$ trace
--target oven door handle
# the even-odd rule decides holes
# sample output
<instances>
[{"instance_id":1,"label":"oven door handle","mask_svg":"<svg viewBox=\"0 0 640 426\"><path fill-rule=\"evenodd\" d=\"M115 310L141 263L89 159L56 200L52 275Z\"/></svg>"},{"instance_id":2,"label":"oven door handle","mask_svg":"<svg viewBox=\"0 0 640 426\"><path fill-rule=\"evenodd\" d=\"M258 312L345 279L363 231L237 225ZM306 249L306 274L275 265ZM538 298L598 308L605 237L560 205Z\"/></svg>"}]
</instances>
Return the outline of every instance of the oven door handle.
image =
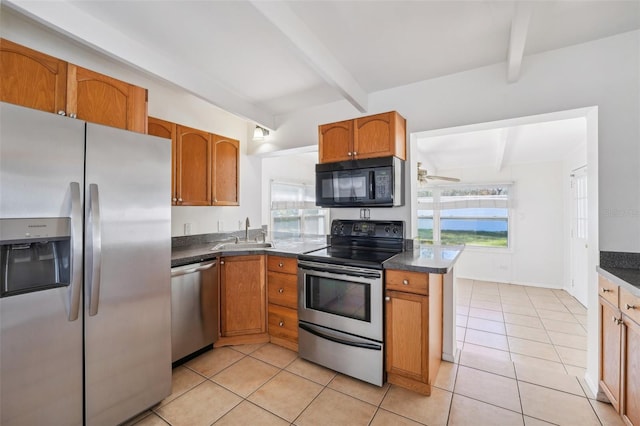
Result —
<instances>
[{"instance_id":1,"label":"oven door handle","mask_svg":"<svg viewBox=\"0 0 640 426\"><path fill-rule=\"evenodd\" d=\"M382 350L382 347L383 346L371 343L367 343L355 342L339 338L322 333L302 323L299 323L299 328L317 336L337 343L351 346L361 348L373 350Z\"/></svg>"},{"instance_id":2,"label":"oven door handle","mask_svg":"<svg viewBox=\"0 0 640 426\"><path fill-rule=\"evenodd\" d=\"M299 261L300 268L301 270L306 271L306 270L313 271L330 273L343 275L356 277L373 279L377 279L381 278L381 273L376 272L358 271L353 271L346 269L341 269L338 267L333 268L329 266L324 265L320 267L313 266L308 264L301 265Z\"/></svg>"}]
</instances>

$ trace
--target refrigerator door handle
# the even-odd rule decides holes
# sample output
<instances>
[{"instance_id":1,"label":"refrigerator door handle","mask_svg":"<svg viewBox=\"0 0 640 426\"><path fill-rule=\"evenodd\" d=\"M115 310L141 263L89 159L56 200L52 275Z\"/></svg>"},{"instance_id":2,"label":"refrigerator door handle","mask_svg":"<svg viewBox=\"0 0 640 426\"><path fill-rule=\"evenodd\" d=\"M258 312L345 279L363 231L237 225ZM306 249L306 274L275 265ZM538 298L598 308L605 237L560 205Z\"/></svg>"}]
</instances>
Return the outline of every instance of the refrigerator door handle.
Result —
<instances>
[{"instance_id":1,"label":"refrigerator door handle","mask_svg":"<svg viewBox=\"0 0 640 426\"><path fill-rule=\"evenodd\" d=\"M95 316L98 312L101 272L101 227L100 218L99 195L97 184L89 184L89 209L87 225L87 233L89 237L87 240L90 245L88 252L89 256L88 280L89 294L89 316Z\"/></svg>"},{"instance_id":2,"label":"refrigerator door handle","mask_svg":"<svg viewBox=\"0 0 640 426\"><path fill-rule=\"evenodd\" d=\"M69 300L68 321L74 321L78 319L82 281L82 211L80 197L80 186L78 182L70 182L70 196L71 206L70 210L72 251L71 256L71 283L69 291Z\"/></svg>"}]
</instances>

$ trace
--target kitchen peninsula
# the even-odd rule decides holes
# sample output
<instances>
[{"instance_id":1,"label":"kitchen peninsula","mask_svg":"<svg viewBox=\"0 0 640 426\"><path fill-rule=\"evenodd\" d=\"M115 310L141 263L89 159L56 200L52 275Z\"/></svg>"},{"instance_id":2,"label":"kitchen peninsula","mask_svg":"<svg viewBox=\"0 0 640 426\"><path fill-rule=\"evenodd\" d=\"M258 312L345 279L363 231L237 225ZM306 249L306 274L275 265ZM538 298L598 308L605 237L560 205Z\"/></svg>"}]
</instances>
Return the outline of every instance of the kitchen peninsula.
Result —
<instances>
[{"instance_id":1,"label":"kitchen peninsula","mask_svg":"<svg viewBox=\"0 0 640 426\"><path fill-rule=\"evenodd\" d=\"M383 263L385 279L385 350L387 361L385 368L388 381L424 394L430 394L431 385L436 376L440 360L453 361L456 352L455 325L455 292L453 267L464 247L416 243L415 247L409 248ZM172 254L172 267L224 256L264 256L267 260L259 274L266 277L267 292L261 293L260 302L265 308L273 303L270 296L280 289L268 289L275 284L269 275L267 266L274 259L297 259L298 255L309 252L327 245L322 239L274 241L273 247L241 249L242 243L232 250L211 250L217 243L203 235L174 238L174 246ZM291 349L297 347L297 339L292 347L289 341L281 341L278 327L286 327L287 317L280 321L272 321L270 317L263 320L267 327L266 332L272 343L281 344ZM256 333L257 338L264 339L264 334ZM285 285L281 292L291 291ZM272 312L264 309L265 315Z\"/></svg>"}]
</instances>

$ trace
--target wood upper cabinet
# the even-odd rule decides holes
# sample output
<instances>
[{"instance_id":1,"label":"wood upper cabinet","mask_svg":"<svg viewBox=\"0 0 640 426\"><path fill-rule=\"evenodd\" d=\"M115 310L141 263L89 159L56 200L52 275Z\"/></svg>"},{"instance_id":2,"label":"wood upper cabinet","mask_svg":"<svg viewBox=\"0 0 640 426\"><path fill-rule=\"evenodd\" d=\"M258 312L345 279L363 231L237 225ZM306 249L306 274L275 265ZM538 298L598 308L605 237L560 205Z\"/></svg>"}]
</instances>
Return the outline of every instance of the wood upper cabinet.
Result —
<instances>
[{"instance_id":1,"label":"wood upper cabinet","mask_svg":"<svg viewBox=\"0 0 640 426\"><path fill-rule=\"evenodd\" d=\"M220 337L244 336L248 335L266 333L266 302L265 255L251 255L249 256L233 256L221 257L219 262L220 280Z\"/></svg>"},{"instance_id":2,"label":"wood upper cabinet","mask_svg":"<svg viewBox=\"0 0 640 426\"><path fill-rule=\"evenodd\" d=\"M176 165L177 125L171 122L152 117L148 117L148 121L147 126L149 135L157 136L171 140L171 201L172 205L176 205L178 200L176 189Z\"/></svg>"},{"instance_id":3,"label":"wood upper cabinet","mask_svg":"<svg viewBox=\"0 0 640 426\"><path fill-rule=\"evenodd\" d=\"M353 120L348 120L335 123L331 123L319 126L319 163L328 163L353 159Z\"/></svg>"},{"instance_id":4,"label":"wood upper cabinet","mask_svg":"<svg viewBox=\"0 0 640 426\"><path fill-rule=\"evenodd\" d=\"M147 93L145 89L69 63L67 75L67 115L83 120L142 133L146 133L147 127Z\"/></svg>"},{"instance_id":5,"label":"wood upper cabinet","mask_svg":"<svg viewBox=\"0 0 640 426\"><path fill-rule=\"evenodd\" d=\"M195 206L207 206L211 205L228 206L239 206L239 141L149 116L148 121L148 134L167 138L172 140L172 205Z\"/></svg>"},{"instance_id":6,"label":"wood upper cabinet","mask_svg":"<svg viewBox=\"0 0 640 426\"><path fill-rule=\"evenodd\" d=\"M385 299L386 318L385 323L385 346L387 381L394 384L425 394L429 395L440 365L442 353L442 275L419 274L412 272L388 270L385 274L385 282L393 282L392 287L386 286ZM401 291L391 290L402 286L409 287L413 281L417 285L409 291ZM405 280L410 284L404 285Z\"/></svg>"},{"instance_id":7,"label":"wood upper cabinet","mask_svg":"<svg viewBox=\"0 0 640 426\"><path fill-rule=\"evenodd\" d=\"M379 157L394 156L398 157L402 159L406 159L406 120L395 111L363 117L355 119L354 134L354 156L359 159Z\"/></svg>"},{"instance_id":8,"label":"wood upper cabinet","mask_svg":"<svg viewBox=\"0 0 640 426\"><path fill-rule=\"evenodd\" d=\"M213 166L212 174L213 178L212 185L212 205L224 205L235 206L239 205L239 141L237 140L213 134L212 136Z\"/></svg>"},{"instance_id":9,"label":"wood upper cabinet","mask_svg":"<svg viewBox=\"0 0 640 426\"><path fill-rule=\"evenodd\" d=\"M67 63L63 61L4 39L0 39L0 100L6 102L49 112L66 114L66 107Z\"/></svg>"},{"instance_id":10,"label":"wood upper cabinet","mask_svg":"<svg viewBox=\"0 0 640 426\"><path fill-rule=\"evenodd\" d=\"M81 67L69 63L4 39L0 39L0 99L3 101L96 123L138 132L146 133L147 117L147 93L145 89Z\"/></svg>"},{"instance_id":11,"label":"wood upper cabinet","mask_svg":"<svg viewBox=\"0 0 640 426\"><path fill-rule=\"evenodd\" d=\"M193 206L202 206L211 205L211 135L206 132L177 124L176 147L176 194L177 198L176 205Z\"/></svg>"},{"instance_id":12,"label":"wood upper cabinet","mask_svg":"<svg viewBox=\"0 0 640 426\"><path fill-rule=\"evenodd\" d=\"M348 160L393 156L406 160L406 120L394 110L390 112L383 113L340 122L324 124L319 126L319 163L325 163Z\"/></svg>"}]
</instances>

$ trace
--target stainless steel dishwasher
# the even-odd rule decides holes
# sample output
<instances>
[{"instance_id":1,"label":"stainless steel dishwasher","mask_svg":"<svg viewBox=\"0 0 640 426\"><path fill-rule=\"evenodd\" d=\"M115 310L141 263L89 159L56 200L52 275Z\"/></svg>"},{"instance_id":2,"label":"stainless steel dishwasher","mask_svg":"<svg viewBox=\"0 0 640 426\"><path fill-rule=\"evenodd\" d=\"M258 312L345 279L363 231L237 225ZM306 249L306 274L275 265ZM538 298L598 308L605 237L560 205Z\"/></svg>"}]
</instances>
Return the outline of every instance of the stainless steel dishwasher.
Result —
<instances>
[{"instance_id":1,"label":"stainless steel dishwasher","mask_svg":"<svg viewBox=\"0 0 640 426\"><path fill-rule=\"evenodd\" d=\"M210 347L217 338L218 320L218 281L216 260L175 267L171 269L171 307L172 329L172 362L175 362L204 348Z\"/></svg>"}]
</instances>

